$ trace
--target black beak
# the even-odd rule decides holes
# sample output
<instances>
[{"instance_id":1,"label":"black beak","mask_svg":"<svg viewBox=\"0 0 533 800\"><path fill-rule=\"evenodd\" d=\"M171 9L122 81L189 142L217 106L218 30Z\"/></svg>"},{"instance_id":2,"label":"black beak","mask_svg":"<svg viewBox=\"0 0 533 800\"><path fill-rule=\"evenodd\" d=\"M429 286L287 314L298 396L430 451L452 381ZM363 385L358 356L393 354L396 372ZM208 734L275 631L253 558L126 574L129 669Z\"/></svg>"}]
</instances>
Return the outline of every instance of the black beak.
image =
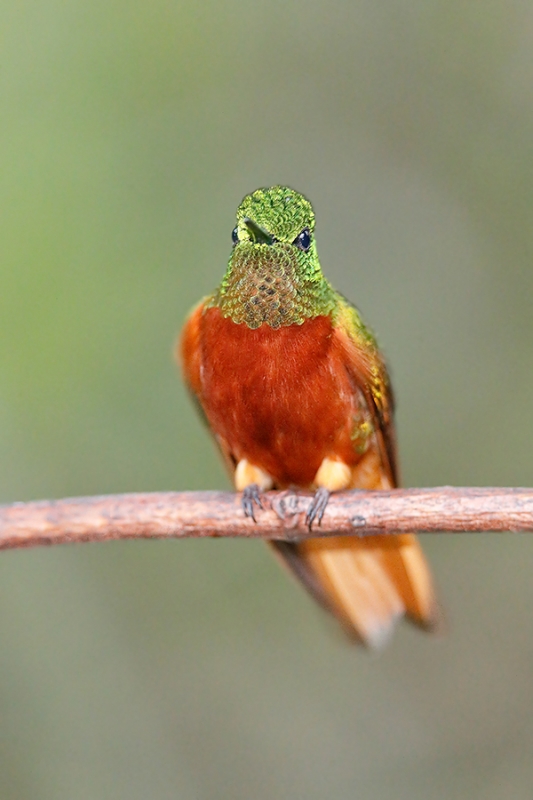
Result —
<instances>
[{"instance_id":1,"label":"black beak","mask_svg":"<svg viewBox=\"0 0 533 800\"><path fill-rule=\"evenodd\" d=\"M262 243L270 245L277 241L274 236L271 235L255 222L249 218L244 218L244 222L249 232L254 243Z\"/></svg>"}]
</instances>

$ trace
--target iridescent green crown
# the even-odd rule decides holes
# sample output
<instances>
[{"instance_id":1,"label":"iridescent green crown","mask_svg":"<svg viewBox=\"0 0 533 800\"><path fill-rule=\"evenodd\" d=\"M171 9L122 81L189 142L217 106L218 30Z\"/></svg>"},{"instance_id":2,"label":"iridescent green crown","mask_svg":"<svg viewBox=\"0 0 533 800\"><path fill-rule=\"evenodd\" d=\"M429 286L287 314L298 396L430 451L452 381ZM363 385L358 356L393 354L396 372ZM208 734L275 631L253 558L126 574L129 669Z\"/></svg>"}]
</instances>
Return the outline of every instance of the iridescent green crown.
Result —
<instances>
[{"instance_id":1,"label":"iridescent green crown","mask_svg":"<svg viewBox=\"0 0 533 800\"><path fill-rule=\"evenodd\" d=\"M268 188L260 188L245 197L237 210L237 221L239 230L244 229L244 219L251 219L279 241L291 242L307 227L311 233L315 226L315 217L311 203L301 194L290 188L283 186L275 186Z\"/></svg>"}]
</instances>

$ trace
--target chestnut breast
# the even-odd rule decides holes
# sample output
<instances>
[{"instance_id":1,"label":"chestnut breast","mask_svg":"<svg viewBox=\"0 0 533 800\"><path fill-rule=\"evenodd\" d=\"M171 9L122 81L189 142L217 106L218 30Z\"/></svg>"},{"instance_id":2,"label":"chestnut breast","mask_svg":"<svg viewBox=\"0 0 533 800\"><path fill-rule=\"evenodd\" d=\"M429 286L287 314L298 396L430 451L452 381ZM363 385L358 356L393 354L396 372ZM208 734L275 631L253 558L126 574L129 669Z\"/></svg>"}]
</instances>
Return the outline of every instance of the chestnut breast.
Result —
<instances>
[{"instance_id":1,"label":"chestnut breast","mask_svg":"<svg viewBox=\"0 0 533 800\"><path fill-rule=\"evenodd\" d=\"M278 486L309 487L324 457L338 457L351 465L360 459L353 445L354 421L364 408L364 397L350 379L343 358L343 350L338 342L330 317L320 316L300 324L274 329L264 324L254 330L223 317L217 307L203 311L200 323L200 362L201 402L211 426L225 442L236 461L244 457L270 474Z\"/></svg>"}]
</instances>

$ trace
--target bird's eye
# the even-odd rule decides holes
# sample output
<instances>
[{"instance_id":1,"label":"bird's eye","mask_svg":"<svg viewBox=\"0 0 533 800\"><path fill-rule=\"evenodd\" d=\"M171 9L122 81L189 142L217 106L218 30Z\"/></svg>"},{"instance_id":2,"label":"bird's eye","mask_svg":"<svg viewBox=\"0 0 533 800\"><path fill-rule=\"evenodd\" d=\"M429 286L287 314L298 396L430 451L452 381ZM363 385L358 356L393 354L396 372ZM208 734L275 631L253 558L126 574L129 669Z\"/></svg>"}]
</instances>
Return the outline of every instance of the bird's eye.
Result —
<instances>
[{"instance_id":1,"label":"bird's eye","mask_svg":"<svg viewBox=\"0 0 533 800\"><path fill-rule=\"evenodd\" d=\"M237 226L233 229L232 234L232 241L235 246L239 241L238 228Z\"/></svg>"},{"instance_id":2,"label":"bird's eye","mask_svg":"<svg viewBox=\"0 0 533 800\"><path fill-rule=\"evenodd\" d=\"M311 243L311 237L309 229L306 228L297 236L293 242L294 245L303 251L308 251L310 247Z\"/></svg>"}]
</instances>

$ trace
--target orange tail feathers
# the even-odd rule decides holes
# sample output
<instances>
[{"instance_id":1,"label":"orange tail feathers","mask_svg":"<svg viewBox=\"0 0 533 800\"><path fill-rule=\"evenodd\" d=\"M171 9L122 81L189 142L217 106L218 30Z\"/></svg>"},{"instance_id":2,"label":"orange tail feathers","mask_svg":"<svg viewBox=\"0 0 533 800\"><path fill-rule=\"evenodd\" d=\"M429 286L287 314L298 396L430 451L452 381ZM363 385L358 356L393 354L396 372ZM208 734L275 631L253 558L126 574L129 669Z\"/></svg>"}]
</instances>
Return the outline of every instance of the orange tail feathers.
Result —
<instances>
[{"instance_id":1,"label":"orange tail feathers","mask_svg":"<svg viewBox=\"0 0 533 800\"><path fill-rule=\"evenodd\" d=\"M418 541L414 535L405 534L397 536L355 537L343 537L311 540L298 544L272 542L273 547L316 599L336 616L349 633L368 646L379 648L387 642L398 619L405 615L426 629L438 629L441 613L433 589L430 571Z\"/></svg>"}]
</instances>

